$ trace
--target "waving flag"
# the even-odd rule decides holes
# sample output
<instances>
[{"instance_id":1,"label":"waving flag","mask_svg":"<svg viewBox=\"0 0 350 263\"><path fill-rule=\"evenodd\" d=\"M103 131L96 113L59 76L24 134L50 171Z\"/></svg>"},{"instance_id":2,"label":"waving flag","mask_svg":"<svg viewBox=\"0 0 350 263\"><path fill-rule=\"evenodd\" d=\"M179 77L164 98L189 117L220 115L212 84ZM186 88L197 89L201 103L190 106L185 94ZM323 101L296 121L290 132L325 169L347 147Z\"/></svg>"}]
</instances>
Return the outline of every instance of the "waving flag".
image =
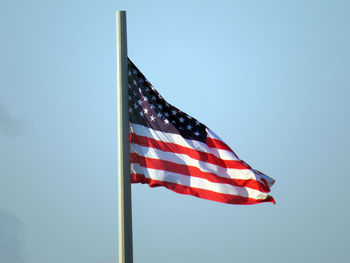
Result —
<instances>
[{"instance_id":1,"label":"waving flag","mask_svg":"<svg viewBox=\"0 0 350 263\"><path fill-rule=\"evenodd\" d=\"M178 193L192 195L197 197L229 204L252 204L264 202L274 202L273 197L268 194L273 183L273 179L252 168L238 157L216 134L203 124L165 101L129 59L128 78L129 90L130 151L131 182L147 184L151 187L163 186Z\"/></svg>"}]
</instances>

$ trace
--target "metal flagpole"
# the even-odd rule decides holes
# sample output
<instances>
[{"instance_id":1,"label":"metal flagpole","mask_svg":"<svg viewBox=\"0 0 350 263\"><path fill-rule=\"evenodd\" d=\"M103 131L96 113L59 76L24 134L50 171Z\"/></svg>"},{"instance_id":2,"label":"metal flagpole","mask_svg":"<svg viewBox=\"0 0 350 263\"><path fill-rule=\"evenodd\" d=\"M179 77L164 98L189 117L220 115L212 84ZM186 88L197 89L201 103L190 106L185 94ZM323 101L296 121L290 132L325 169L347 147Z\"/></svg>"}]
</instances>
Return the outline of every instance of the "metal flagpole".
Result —
<instances>
[{"instance_id":1,"label":"metal flagpole","mask_svg":"<svg viewBox=\"0 0 350 263\"><path fill-rule=\"evenodd\" d=\"M118 100L118 193L119 243L119 263L133 263L132 225L131 198L130 176L129 157L129 128L128 105L128 72L127 49L126 15L126 11L117 11L116 14L117 36L117 78Z\"/></svg>"}]
</instances>

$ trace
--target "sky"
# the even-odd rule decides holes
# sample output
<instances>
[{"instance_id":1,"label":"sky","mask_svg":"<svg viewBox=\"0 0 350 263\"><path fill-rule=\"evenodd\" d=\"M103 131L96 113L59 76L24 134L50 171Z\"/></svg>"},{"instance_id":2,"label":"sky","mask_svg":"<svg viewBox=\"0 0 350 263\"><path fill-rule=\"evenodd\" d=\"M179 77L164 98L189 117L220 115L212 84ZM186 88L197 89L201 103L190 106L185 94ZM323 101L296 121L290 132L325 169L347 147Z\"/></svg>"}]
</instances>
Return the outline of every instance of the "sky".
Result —
<instances>
[{"instance_id":1,"label":"sky","mask_svg":"<svg viewBox=\"0 0 350 263\"><path fill-rule=\"evenodd\" d=\"M128 55L167 101L205 124L223 139L244 161L276 180L271 193L277 202L248 206L228 205L178 194L163 188L150 189L147 185L132 185L134 263L223 262L286 262L349 262L350 211L348 201L350 177L347 165L350 160L349 123L350 70L349 1L183 1L133 1L41 1L1 0L0 6L0 263L117 263L117 128L115 11L127 9Z\"/></svg>"}]
</instances>

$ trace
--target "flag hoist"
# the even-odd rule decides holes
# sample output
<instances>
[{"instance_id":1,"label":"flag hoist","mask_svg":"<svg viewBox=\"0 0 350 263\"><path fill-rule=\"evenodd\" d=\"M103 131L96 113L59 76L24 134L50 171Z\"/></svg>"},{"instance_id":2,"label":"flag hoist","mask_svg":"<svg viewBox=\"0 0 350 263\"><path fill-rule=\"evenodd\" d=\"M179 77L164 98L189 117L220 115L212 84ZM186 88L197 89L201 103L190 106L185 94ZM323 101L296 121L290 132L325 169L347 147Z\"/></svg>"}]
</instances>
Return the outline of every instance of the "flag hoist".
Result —
<instances>
[{"instance_id":1,"label":"flag hoist","mask_svg":"<svg viewBox=\"0 0 350 263\"><path fill-rule=\"evenodd\" d=\"M126 11L117 11L117 49L118 89L118 160L119 234L119 263L133 263L132 238L131 189L130 183L138 183L147 184L151 187L165 187L177 193L189 195L222 203L246 205L268 202L274 203L273 197L269 195L270 187L274 184L275 180L255 169L239 158L232 149L204 124L167 102L138 69L127 56L126 26Z\"/></svg>"}]
</instances>

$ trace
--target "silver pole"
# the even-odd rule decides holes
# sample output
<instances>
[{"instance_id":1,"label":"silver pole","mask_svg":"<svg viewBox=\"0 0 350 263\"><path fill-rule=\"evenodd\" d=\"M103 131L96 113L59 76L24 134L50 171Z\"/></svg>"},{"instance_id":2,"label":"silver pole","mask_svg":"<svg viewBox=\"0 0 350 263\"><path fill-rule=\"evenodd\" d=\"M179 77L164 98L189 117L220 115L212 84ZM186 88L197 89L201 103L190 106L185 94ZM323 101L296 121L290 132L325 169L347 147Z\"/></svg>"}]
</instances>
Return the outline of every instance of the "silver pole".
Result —
<instances>
[{"instance_id":1,"label":"silver pole","mask_svg":"<svg viewBox=\"0 0 350 263\"><path fill-rule=\"evenodd\" d=\"M129 157L129 127L128 104L128 72L127 49L126 15L126 11L117 11L116 14L117 36L117 78L118 100L118 207L119 229L119 263L133 263L132 225L131 196L130 176Z\"/></svg>"}]
</instances>

